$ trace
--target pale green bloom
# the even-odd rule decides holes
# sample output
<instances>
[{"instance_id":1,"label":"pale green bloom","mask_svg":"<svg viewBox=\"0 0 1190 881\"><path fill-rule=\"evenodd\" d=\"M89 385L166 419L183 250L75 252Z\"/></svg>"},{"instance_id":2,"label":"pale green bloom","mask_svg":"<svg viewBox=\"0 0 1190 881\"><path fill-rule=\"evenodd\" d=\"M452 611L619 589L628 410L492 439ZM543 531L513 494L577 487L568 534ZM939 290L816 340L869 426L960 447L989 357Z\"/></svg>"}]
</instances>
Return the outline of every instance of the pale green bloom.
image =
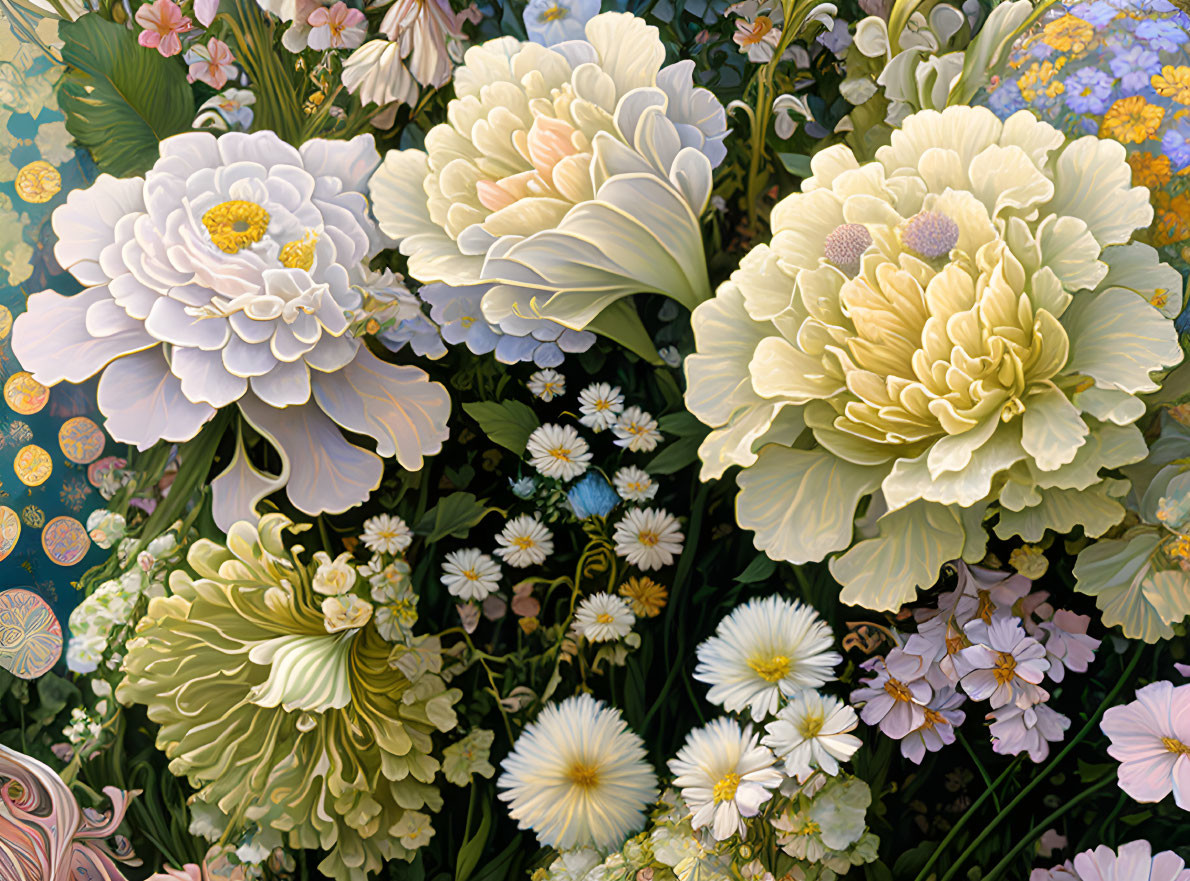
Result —
<instances>
[{"instance_id":1,"label":"pale green bloom","mask_svg":"<svg viewBox=\"0 0 1190 881\"><path fill-rule=\"evenodd\" d=\"M933 582L948 559L980 560L986 549L985 519L994 518L998 537L1039 541L1046 529L1098 536L1123 518L1127 484L1100 473L1143 459L1146 445L1134 423L1146 410L1139 396L1161 387L1154 375L1183 358L1172 320L1179 308L1180 276L1146 245L1129 242L1134 229L1147 227L1153 214L1145 188L1133 187L1121 144L1091 137L1071 141L1024 110L1003 123L984 108L955 107L911 115L873 162L861 166L847 147L833 146L814 155L813 176L772 210L773 242L753 249L714 299L696 308L693 318L697 352L686 360L688 409L714 429L700 447L705 481L739 464L737 518L770 557L799 564L847 551L830 562L846 603L893 610ZM871 497L861 536L854 536L854 514L864 497Z\"/></svg>"},{"instance_id":2,"label":"pale green bloom","mask_svg":"<svg viewBox=\"0 0 1190 881\"><path fill-rule=\"evenodd\" d=\"M442 765L444 775L448 781L458 786L465 786L471 783L473 773L489 779L494 775L495 769L490 763L490 749L494 739L494 732L484 729L475 729L461 740L444 749Z\"/></svg>"}]
</instances>

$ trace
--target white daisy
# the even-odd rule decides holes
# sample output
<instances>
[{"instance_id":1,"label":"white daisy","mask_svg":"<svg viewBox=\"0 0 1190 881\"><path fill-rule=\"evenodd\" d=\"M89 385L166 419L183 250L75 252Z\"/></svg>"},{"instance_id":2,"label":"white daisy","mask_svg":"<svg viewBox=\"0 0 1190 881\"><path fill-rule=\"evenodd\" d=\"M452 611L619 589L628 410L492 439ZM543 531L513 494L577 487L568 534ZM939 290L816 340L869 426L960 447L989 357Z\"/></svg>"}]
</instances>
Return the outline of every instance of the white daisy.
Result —
<instances>
[{"instance_id":1,"label":"white daisy","mask_svg":"<svg viewBox=\"0 0 1190 881\"><path fill-rule=\"evenodd\" d=\"M656 448L662 437L656 419L638 407L634 406L625 409L611 428L617 439L615 444L632 452L649 452Z\"/></svg>"},{"instance_id":2,"label":"white daisy","mask_svg":"<svg viewBox=\"0 0 1190 881\"><path fill-rule=\"evenodd\" d=\"M848 760L862 744L859 738L849 733L857 728L859 721L854 709L833 696L824 696L812 689L806 689L792 697L789 703L778 712L775 720L768 723L762 743L773 749L777 756L784 761L787 774L805 783L816 768L831 776L838 774L840 762Z\"/></svg>"},{"instance_id":3,"label":"white daisy","mask_svg":"<svg viewBox=\"0 0 1190 881\"><path fill-rule=\"evenodd\" d=\"M651 500L655 497L658 490L658 485L647 472L636 466L627 466L619 469L615 475L613 481L616 490L620 497L628 501L643 502Z\"/></svg>"},{"instance_id":4,"label":"white daisy","mask_svg":"<svg viewBox=\"0 0 1190 881\"><path fill-rule=\"evenodd\" d=\"M565 394L565 377L557 371L549 368L535 371L529 378L527 385L528 390L535 396L545 402L549 402Z\"/></svg>"},{"instance_id":5,"label":"white daisy","mask_svg":"<svg viewBox=\"0 0 1190 881\"><path fill-rule=\"evenodd\" d=\"M759 721L776 713L782 695L789 697L803 689L820 687L833 678L832 668L841 661L841 656L832 650L833 633L811 607L776 596L752 600L738 607L720 623L714 635L699 646L697 652L699 662L693 675L697 680L711 685L707 698L731 713L749 709L754 720Z\"/></svg>"},{"instance_id":6,"label":"white daisy","mask_svg":"<svg viewBox=\"0 0 1190 881\"><path fill-rule=\"evenodd\" d=\"M445 558L441 582L448 587L449 593L464 600L483 600L497 589L501 573L499 564L488 555L475 548L468 548L448 553Z\"/></svg>"},{"instance_id":7,"label":"white daisy","mask_svg":"<svg viewBox=\"0 0 1190 881\"><path fill-rule=\"evenodd\" d=\"M617 418L624 408L623 404L624 398L620 388L612 386L608 383L593 383L579 393L578 399L580 403L580 422L596 432L612 427L616 423Z\"/></svg>"},{"instance_id":8,"label":"white daisy","mask_svg":"<svg viewBox=\"0 0 1190 881\"><path fill-rule=\"evenodd\" d=\"M573 427L554 424L545 424L533 431L527 440L526 451L530 456L530 464L546 477L570 480L585 472L592 457L588 445Z\"/></svg>"},{"instance_id":9,"label":"white daisy","mask_svg":"<svg viewBox=\"0 0 1190 881\"><path fill-rule=\"evenodd\" d=\"M364 521L361 540L367 549L375 553L383 553L396 554L408 548L412 541L412 531L402 518L385 514L381 514Z\"/></svg>"},{"instance_id":10,"label":"white daisy","mask_svg":"<svg viewBox=\"0 0 1190 881\"><path fill-rule=\"evenodd\" d=\"M676 518L663 509L648 509L629 510L616 525L613 536L616 554L642 570L657 569L672 564L676 555L682 552L683 535Z\"/></svg>"},{"instance_id":11,"label":"white daisy","mask_svg":"<svg viewBox=\"0 0 1190 881\"><path fill-rule=\"evenodd\" d=\"M509 565L518 568L541 564L554 551L552 532L534 516L523 515L508 521L501 533L495 538L500 547L494 552Z\"/></svg>"},{"instance_id":12,"label":"white daisy","mask_svg":"<svg viewBox=\"0 0 1190 881\"><path fill-rule=\"evenodd\" d=\"M579 634L591 642L607 642L620 640L631 631L636 619L628 603L620 597L606 592L601 592L585 598L580 603L575 613L575 628Z\"/></svg>"},{"instance_id":13,"label":"white daisy","mask_svg":"<svg viewBox=\"0 0 1190 881\"><path fill-rule=\"evenodd\" d=\"M771 790L782 784L783 776L775 767L776 758L770 750L760 745L750 725L742 729L735 720L721 716L702 728L692 731L678 754L668 764L692 817L692 826L696 829L709 826L715 839L722 841L737 833L747 834L743 818L755 816L763 803L771 797Z\"/></svg>"},{"instance_id":14,"label":"white daisy","mask_svg":"<svg viewBox=\"0 0 1190 881\"><path fill-rule=\"evenodd\" d=\"M565 851L589 845L605 849L618 849L628 836L645 824L644 809L656 796L656 775L648 763L642 739L629 729L618 711L585 694L546 707L536 721L525 728L502 765L503 772L498 781L499 797L509 803L509 814L523 828L532 828L541 844Z\"/></svg>"}]
</instances>

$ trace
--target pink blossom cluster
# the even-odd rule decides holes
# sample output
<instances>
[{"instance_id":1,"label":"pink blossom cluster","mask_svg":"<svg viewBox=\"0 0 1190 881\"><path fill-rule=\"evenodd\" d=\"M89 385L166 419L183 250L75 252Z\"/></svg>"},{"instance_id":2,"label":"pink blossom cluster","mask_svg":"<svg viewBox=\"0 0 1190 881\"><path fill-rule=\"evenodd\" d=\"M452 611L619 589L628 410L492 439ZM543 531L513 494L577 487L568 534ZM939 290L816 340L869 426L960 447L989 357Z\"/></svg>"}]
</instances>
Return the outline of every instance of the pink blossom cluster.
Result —
<instances>
[{"instance_id":1,"label":"pink blossom cluster","mask_svg":"<svg viewBox=\"0 0 1190 881\"><path fill-rule=\"evenodd\" d=\"M901 743L901 753L915 763L955 740L955 726L962 725L966 715L962 707L968 699L987 702L993 749L1002 754L1027 753L1035 763L1047 758L1050 743L1060 741L1071 720L1046 705L1051 695L1041 684L1046 679L1060 684L1068 672L1085 673L1100 642L1087 634L1089 617L1049 606L1047 591L1032 591L1032 581L1022 576L958 564L958 587L939 596L936 607L912 611L918 631L910 635L896 634L898 644L882 657L874 657L861 666L872 673L851 696L852 703L861 707L861 719Z\"/></svg>"},{"instance_id":2,"label":"pink blossom cluster","mask_svg":"<svg viewBox=\"0 0 1190 881\"><path fill-rule=\"evenodd\" d=\"M1137 840L1121 845L1116 852L1104 845L1078 854L1073 859L1049 869L1033 869L1028 881L1131 881L1138 878L1147 881L1190 881L1190 873L1181 857L1173 851L1163 851L1153 856L1151 844L1145 840Z\"/></svg>"},{"instance_id":3,"label":"pink blossom cluster","mask_svg":"<svg viewBox=\"0 0 1190 881\"><path fill-rule=\"evenodd\" d=\"M135 14L135 21L143 29L137 39L141 46L157 50L163 57L171 57L183 52L183 34L191 42L184 57L189 66L188 77L190 82L201 81L216 89L222 89L230 79L238 75L231 50L222 40L212 37L204 44L191 19L174 0L156 0L140 7ZM194 0L194 13L202 29L213 22L218 10L218 0Z\"/></svg>"}]
</instances>

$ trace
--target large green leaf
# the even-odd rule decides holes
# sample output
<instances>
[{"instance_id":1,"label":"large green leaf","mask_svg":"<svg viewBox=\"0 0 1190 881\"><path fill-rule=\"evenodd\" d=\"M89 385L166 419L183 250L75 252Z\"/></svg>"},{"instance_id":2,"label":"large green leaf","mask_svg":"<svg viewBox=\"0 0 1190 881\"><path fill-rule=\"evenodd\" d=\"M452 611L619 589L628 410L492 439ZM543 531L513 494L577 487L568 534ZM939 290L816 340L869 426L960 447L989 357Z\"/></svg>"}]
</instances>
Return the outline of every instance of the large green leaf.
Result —
<instances>
[{"instance_id":1,"label":"large green leaf","mask_svg":"<svg viewBox=\"0 0 1190 881\"><path fill-rule=\"evenodd\" d=\"M531 408L519 401L509 399L501 402L474 402L462 404L464 411L479 424L481 429L491 441L508 449L519 456L523 455L529 435L541 425L540 421Z\"/></svg>"},{"instance_id":2,"label":"large green leaf","mask_svg":"<svg viewBox=\"0 0 1190 881\"><path fill-rule=\"evenodd\" d=\"M425 513L413 530L418 534L427 535L427 542L432 544L449 536L457 538L465 538L470 529L477 524L488 514L499 509L486 506L471 493L456 492L444 498L436 505Z\"/></svg>"},{"instance_id":3,"label":"large green leaf","mask_svg":"<svg viewBox=\"0 0 1190 881\"><path fill-rule=\"evenodd\" d=\"M189 129L194 115L193 99L182 63L176 58L166 59L156 51L139 45L134 32L92 13L74 22L62 21L59 26L63 61L70 67L59 86L59 105L66 117L66 128L79 144L89 150L101 171L124 177L143 173L157 159L159 140Z\"/></svg>"}]
</instances>

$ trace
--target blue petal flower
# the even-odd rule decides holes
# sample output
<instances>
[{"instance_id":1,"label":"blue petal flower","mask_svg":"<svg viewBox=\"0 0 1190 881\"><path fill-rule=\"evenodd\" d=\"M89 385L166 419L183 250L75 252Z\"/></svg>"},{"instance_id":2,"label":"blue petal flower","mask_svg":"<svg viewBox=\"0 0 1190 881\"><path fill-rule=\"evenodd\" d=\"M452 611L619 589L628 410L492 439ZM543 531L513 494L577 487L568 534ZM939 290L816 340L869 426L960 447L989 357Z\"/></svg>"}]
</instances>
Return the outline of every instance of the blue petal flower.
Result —
<instances>
[{"instance_id":1,"label":"blue petal flower","mask_svg":"<svg viewBox=\"0 0 1190 881\"><path fill-rule=\"evenodd\" d=\"M592 516L605 517L620 501L619 496L603 476L591 471L584 478L574 485L568 493L568 499L575 516L581 520Z\"/></svg>"}]
</instances>

